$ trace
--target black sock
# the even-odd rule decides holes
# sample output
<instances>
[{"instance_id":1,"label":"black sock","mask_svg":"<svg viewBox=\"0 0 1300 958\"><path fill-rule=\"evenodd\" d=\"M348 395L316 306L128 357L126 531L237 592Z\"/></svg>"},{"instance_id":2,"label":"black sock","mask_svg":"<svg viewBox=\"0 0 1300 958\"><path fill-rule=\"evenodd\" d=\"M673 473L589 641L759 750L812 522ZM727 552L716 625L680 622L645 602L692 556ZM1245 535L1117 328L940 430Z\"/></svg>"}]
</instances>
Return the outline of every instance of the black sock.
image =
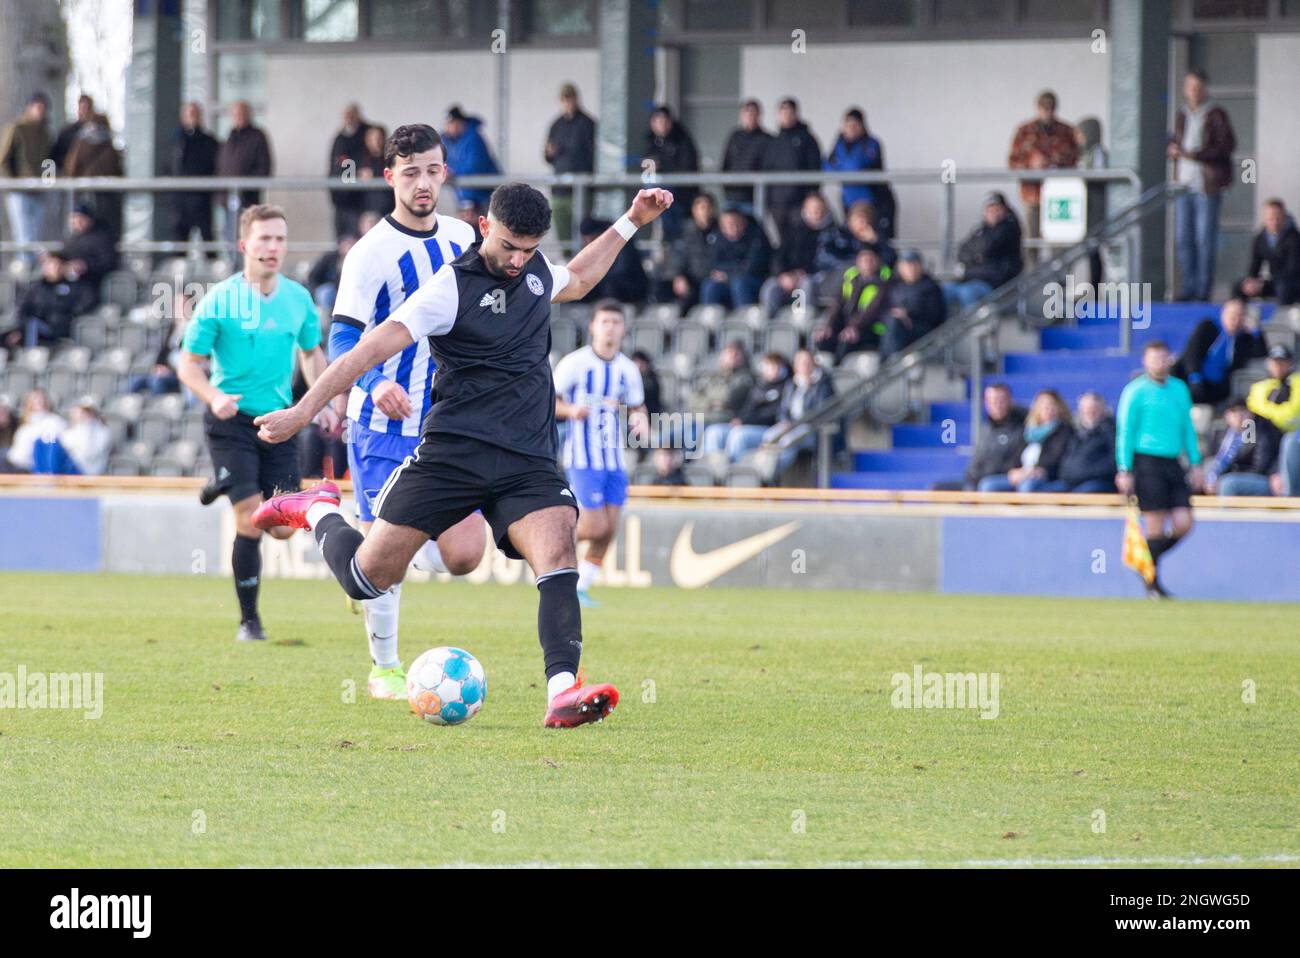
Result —
<instances>
[{"instance_id":1,"label":"black sock","mask_svg":"<svg viewBox=\"0 0 1300 958\"><path fill-rule=\"evenodd\" d=\"M237 596L241 611L241 622L259 619L257 603L259 590L261 565L260 538L250 538L236 534L232 552L232 566Z\"/></svg>"},{"instance_id":2,"label":"black sock","mask_svg":"<svg viewBox=\"0 0 1300 958\"><path fill-rule=\"evenodd\" d=\"M537 584L540 595L538 615L538 633L544 656L545 673L548 680L557 674L564 672L577 673L582 646L580 609L577 594L578 575L575 569L567 568L547 573L538 579Z\"/></svg>"},{"instance_id":3,"label":"black sock","mask_svg":"<svg viewBox=\"0 0 1300 958\"><path fill-rule=\"evenodd\" d=\"M1182 536L1165 536L1161 536L1153 537L1148 540L1148 545L1154 562L1158 562L1161 556L1173 549L1181 540Z\"/></svg>"},{"instance_id":4,"label":"black sock","mask_svg":"<svg viewBox=\"0 0 1300 958\"><path fill-rule=\"evenodd\" d=\"M327 564L337 580L349 596L359 601L376 598L383 594L385 590L377 589L368 581L357 565L355 557L364 539L362 533L348 524L341 514L334 513L323 518L315 527L314 534Z\"/></svg>"}]
</instances>

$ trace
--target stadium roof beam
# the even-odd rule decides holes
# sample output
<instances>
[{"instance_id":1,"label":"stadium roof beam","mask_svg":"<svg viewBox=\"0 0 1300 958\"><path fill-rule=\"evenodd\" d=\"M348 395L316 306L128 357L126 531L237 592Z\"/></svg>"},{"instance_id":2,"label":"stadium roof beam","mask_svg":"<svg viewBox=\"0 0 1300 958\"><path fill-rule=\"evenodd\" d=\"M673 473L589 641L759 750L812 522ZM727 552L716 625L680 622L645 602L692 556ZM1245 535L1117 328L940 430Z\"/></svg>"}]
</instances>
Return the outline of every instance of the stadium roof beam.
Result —
<instances>
[{"instance_id":1,"label":"stadium roof beam","mask_svg":"<svg viewBox=\"0 0 1300 958\"><path fill-rule=\"evenodd\" d=\"M648 125L655 87L654 56L657 34L656 5L639 0L600 0L598 23L600 100L596 150L596 173L622 173L639 168L640 147L636 138ZM625 210L624 191L603 191L596 199L594 212L613 220Z\"/></svg>"},{"instance_id":2,"label":"stadium roof beam","mask_svg":"<svg viewBox=\"0 0 1300 958\"><path fill-rule=\"evenodd\" d=\"M127 79L125 140L129 145L124 158L127 177L152 177L168 172L169 152L177 127L182 81L182 21L180 0L158 0L135 4L132 34L132 53ZM148 240L165 230L167 210L165 204L155 204L150 193L127 196L124 214L123 239Z\"/></svg>"},{"instance_id":3,"label":"stadium roof beam","mask_svg":"<svg viewBox=\"0 0 1300 958\"><path fill-rule=\"evenodd\" d=\"M1169 99L1170 26L1172 13L1170 0L1118 0L1110 5L1111 109L1110 166L1137 170L1143 189L1164 181L1167 176L1166 145L1170 120ZM1146 217L1141 227L1137 276L1127 277L1128 281L1151 282L1152 296L1160 300L1165 294L1165 216ZM1111 187L1111 209L1119 208L1137 197L1127 185L1116 184Z\"/></svg>"}]
</instances>

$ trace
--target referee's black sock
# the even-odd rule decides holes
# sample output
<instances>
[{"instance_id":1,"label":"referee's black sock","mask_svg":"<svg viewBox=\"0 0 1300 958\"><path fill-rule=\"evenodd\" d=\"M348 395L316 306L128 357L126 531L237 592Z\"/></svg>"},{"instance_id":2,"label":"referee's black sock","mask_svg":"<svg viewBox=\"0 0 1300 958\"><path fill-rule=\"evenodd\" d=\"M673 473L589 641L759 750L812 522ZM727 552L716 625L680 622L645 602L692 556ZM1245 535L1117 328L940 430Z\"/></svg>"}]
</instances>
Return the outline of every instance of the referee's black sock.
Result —
<instances>
[{"instance_id":1,"label":"referee's black sock","mask_svg":"<svg viewBox=\"0 0 1300 958\"><path fill-rule=\"evenodd\" d=\"M577 673L582 647L580 606L577 595L578 572L570 567L550 572L538 578L537 585L540 595L538 615L538 633L544 656L545 674L548 679L562 672Z\"/></svg>"},{"instance_id":2,"label":"referee's black sock","mask_svg":"<svg viewBox=\"0 0 1300 958\"><path fill-rule=\"evenodd\" d=\"M385 590L377 589L368 581L356 562L356 554L364 539L362 533L354 528L338 513L333 513L322 518L315 526L314 535L327 564L337 580L349 596L359 601L376 598L384 594Z\"/></svg>"},{"instance_id":3,"label":"referee's black sock","mask_svg":"<svg viewBox=\"0 0 1300 958\"><path fill-rule=\"evenodd\" d=\"M236 534L232 552L232 566L237 596L241 611L241 623L258 619L258 599L261 565L260 538L251 538Z\"/></svg>"},{"instance_id":4,"label":"referee's black sock","mask_svg":"<svg viewBox=\"0 0 1300 958\"><path fill-rule=\"evenodd\" d=\"M1148 545L1152 556L1153 562L1158 562L1160 557L1175 547L1181 541L1182 535L1165 536L1161 536L1151 537L1148 541Z\"/></svg>"}]
</instances>

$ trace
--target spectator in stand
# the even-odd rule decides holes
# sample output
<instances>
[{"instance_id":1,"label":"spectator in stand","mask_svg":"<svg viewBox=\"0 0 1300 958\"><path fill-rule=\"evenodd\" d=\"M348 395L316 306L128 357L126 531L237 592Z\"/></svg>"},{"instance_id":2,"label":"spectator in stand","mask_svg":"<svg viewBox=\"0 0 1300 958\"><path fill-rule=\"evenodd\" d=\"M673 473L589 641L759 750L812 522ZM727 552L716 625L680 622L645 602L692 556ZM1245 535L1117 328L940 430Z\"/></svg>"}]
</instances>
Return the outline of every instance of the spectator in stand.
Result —
<instances>
[{"instance_id":1,"label":"spectator in stand","mask_svg":"<svg viewBox=\"0 0 1300 958\"><path fill-rule=\"evenodd\" d=\"M760 379L752 386L744 403L734 417L726 423L716 423L705 427L702 443L703 452L707 454L725 453L728 463L735 463L747 452L760 446L767 429L776 424L781 408L782 398L792 373L789 361L781 354L773 352L764 355L760 362Z\"/></svg>"},{"instance_id":2,"label":"spectator in stand","mask_svg":"<svg viewBox=\"0 0 1300 958\"><path fill-rule=\"evenodd\" d=\"M822 166L820 145L815 136L800 117L798 103L793 97L786 97L780 101L778 108L778 131L768 145L763 168L772 171L820 171ZM817 189L816 184L811 182L791 185L772 185L767 192L767 205L781 237L782 246L786 245L791 234L797 231L802 222L802 205L806 197Z\"/></svg>"},{"instance_id":3,"label":"spectator in stand","mask_svg":"<svg viewBox=\"0 0 1300 958\"><path fill-rule=\"evenodd\" d=\"M118 254L116 248L116 235L107 224L100 221L90 206L80 203L70 214L68 222L69 232L63 244L62 257L65 262L65 277L71 282L81 282L87 285L90 291L90 309L99 304L100 298L100 287L104 278L118 267Z\"/></svg>"},{"instance_id":4,"label":"spectator in stand","mask_svg":"<svg viewBox=\"0 0 1300 958\"><path fill-rule=\"evenodd\" d=\"M711 193L696 194L690 210L691 221L680 238L673 243L665 263L665 270L671 277L671 292L683 314L699 301L701 287L707 281L716 245L719 239L716 205Z\"/></svg>"},{"instance_id":5,"label":"spectator in stand","mask_svg":"<svg viewBox=\"0 0 1300 958\"><path fill-rule=\"evenodd\" d=\"M478 117L465 114L458 105L453 105L448 111L442 134L448 168L452 176L497 174L500 169L482 132L483 121ZM492 190L484 188L455 188L462 209L472 209L479 213L485 212Z\"/></svg>"},{"instance_id":6,"label":"spectator in stand","mask_svg":"<svg viewBox=\"0 0 1300 958\"><path fill-rule=\"evenodd\" d=\"M573 83L565 83L560 90L561 114L551 124L543 152L544 158L555 174L592 173L595 166L595 121L580 108L578 89ZM556 186L551 190L551 203L554 235L562 242L568 242L572 232L573 217L585 218L586 210L574 210L573 192L570 187Z\"/></svg>"},{"instance_id":7,"label":"spectator in stand","mask_svg":"<svg viewBox=\"0 0 1300 958\"><path fill-rule=\"evenodd\" d=\"M47 474L68 471L69 460L57 441L67 427L67 423L53 411L48 395L42 389L32 389L24 399L18 426L14 433L8 456L9 463L16 471Z\"/></svg>"},{"instance_id":8,"label":"spectator in stand","mask_svg":"<svg viewBox=\"0 0 1300 958\"><path fill-rule=\"evenodd\" d=\"M924 260L919 250L909 249L900 254L894 275L885 290L886 294L883 319L885 330L880 343L880 356L882 361L903 350L939 326L946 317L946 303L940 286L925 270Z\"/></svg>"},{"instance_id":9,"label":"spectator in stand","mask_svg":"<svg viewBox=\"0 0 1300 958\"><path fill-rule=\"evenodd\" d=\"M728 207L720 216L718 236L712 245L713 254L709 268L709 273L700 290L701 303L725 305L733 309L756 303L761 286L769 271L771 249L763 228L739 207Z\"/></svg>"},{"instance_id":10,"label":"spectator in stand","mask_svg":"<svg viewBox=\"0 0 1300 958\"><path fill-rule=\"evenodd\" d=\"M1262 225L1253 242L1248 276L1239 283L1238 291L1246 297L1276 298L1279 307L1300 303L1300 232L1281 199L1266 200L1262 212ZM1264 265L1268 266L1268 277L1262 276Z\"/></svg>"},{"instance_id":11,"label":"spectator in stand","mask_svg":"<svg viewBox=\"0 0 1300 958\"><path fill-rule=\"evenodd\" d=\"M364 139L364 156L358 169L358 178L363 181L384 183L384 171L386 167L384 156L385 143L388 135L385 127L378 124L372 124L366 128ZM359 219L369 213L381 218L393 211L393 195L391 189L370 189L362 192L362 211L358 218L357 235L363 235Z\"/></svg>"},{"instance_id":12,"label":"spectator in stand","mask_svg":"<svg viewBox=\"0 0 1300 958\"><path fill-rule=\"evenodd\" d=\"M839 296L827 317L813 329L812 340L817 347L834 353L834 361L837 365L851 352L876 349L885 330L884 318L888 299L885 289L893 274L889 267L884 265L876 247L869 245L859 251L854 266L845 271Z\"/></svg>"},{"instance_id":13,"label":"spectator in stand","mask_svg":"<svg viewBox=\"0 0 1300 958\"><path fill-rule=\"evenodd\" d=\"M1224 417L1227 428L1215 457L1204 471L1204 493L1225 496L1258 496L1283 495L1284 479L1279 470L1281 433L1270 421L1251 414L1243 397L1233 397L1225 406Z\"/></svg>"},{"instance_id":14,"label":"spectator in stand","mask_svg":"<svg viewBox=\"0 0 1300 958\"><path fill-rule=\"evenodd\" d=\"M92 97L82 93L78 98L75 119L67 124L60 130L51 150L50 155L59 173L66 173L66 157L82 127L93 119L96 114Z\"/></svg>"},{"instance_id":15,"label":"spectator in stand","mask_svg":"<svg viewBox=\"0 0 1300 958\"><path fill-rule=\"evenodd\" d=\"M838 282L840 272L853 264L858 254L864 247L871 246L876 250L885 264L892 267L897 259L894 248L877 227L874 207L868 201L857 201L850 207L844 225L837 229L822 231L815 263L819 274L818 285L827 276Z\"/></svg>"},{"instance_id":16,"label":"spectator in stand","mask_svg":"<svg viewBox=\"0 0 1300 958\"><path fill-rule=\"evenodd\" d=\"M273 157L269 139L261 128L253 126L251 107L246 101L237 101L231 105L232 128L226 140L219 148L217 162L217 174L224 177L271 177L274 168ZM261 190L240 191L238 199L240 208L261 204ZM238 211L234 211L232 231L238 220Z\"/></svg>"},{"instance_id":17,"label":"spectator in stand","mask_svg":"<svg viewBox=\"0 0 1300 958\"><path fill-rule=\"evenodd\" d=\"M650 116L643 160L651 161L650 174L664 174L698 172L700 168L697 146L687 129L676 121L667 106L661 104L653 110ZM697 189L691 186L667 187L674 196L674 204L660 217L664 241L675 241L680 235L687 210L693 210Z\"/></svg>"},{"instance_id":18,"label":"spectator in stand","mask_svg":"<svg viewBox=\"0 0 1300 958\"><path fill-rule=\"evenodd\" d=\"M1089 391L1081 396L1078 403L1073 435L1059 466L1056 479L1039 485L1036 491L1082 493L1115 493L1115 423L1099 393Z\"/></svg>"},{"instance_id":19,"label":"spectator in stand","mask_svg":"<svg viewBox=\"0 0 1300 958\"><path fill-rule=\"evenodd\" d=\"M765 281L760 291L760 300L766 308L769 316L773 316L784 306L792 301L797 290L802 290L804 308L815 308L817 285L817 254L827 237L838 229L822 194L814 191L804 197L798 222L782 233L782 244L776 252L776 274Z\"/></svg>"},{"instance_id":20,"label":"spectator in stand","mask_svg":"<svg viewBox=\"0 0 1300 958\"><path fill-rule=\"evenodd\" d=\"M173 298L172 315L172 329L160 345L149 373L132 375L128 383L127 392L157 395L180 392L180 384L176 372L177 353L182 345L186 326L193 310L195 299L179 290Z\"/></svg>"},{"instance_id":21,"label":"spectator in stand","mask_svg":"<svg viewBox=\"0 0 1300 958\"><path fill-rule=\"evenodd\" d=\"M1077 129L1080 152L1080 167L1087 171L1103 170L1109 168L1109 154L1102 142L1102 129L1100 121L1094 117L1086 117L1079 122ZM1086 228L1089 233L1106 220L1107 183L1089 181L1086 186ZM1094 285L1103 282L1103 264L1101 250L1097 249L1089 255L1090 277Z\"/></svg>"},{"instance_id":22,"label":"spectator in stand","mask_svg":"<svg viewBox=\"0 0 1300 958\"><path fill-rule=\"evenodd\" d=\"M1012 170L1044 170L1076 167L1079 159L1080 135L1075 127L1058 119L1056 115L1057 97L1051 90L1039 94L1036 101L1036 117L1018 126L1015 131L1007 163ZM1020 184L1020 194L1026 218L1025 226L1030 239L1041 238L1040 222L1041 180L1023 180ZM1030 262L1036 261L1036 256L1030 255Z\"/></svg>"},{"instance_id":23,"label":"spectator in stand","mask_svg":"<svg viewBox=\"0 0 1300 958\"><path fill-rule=\"evenodd\" d=\"M66 175L73 177L121 177L124 172L122 157L114 145L112 133L106 116L98 114L80 128L75 140L66 157ZM82 201L92 207L95 217L115 236L121 236L123 193L98 190Z\"/></svg>"},{"instance_id":24,"label":"spectator in stand","mask_svg":"<svg viewBox=\"0 0 1300 958\"><path fill-rule=\"evenodd\" d=\"M1247 406L1257 419L1269 422L1281 432L1280 449L1281 471L1283 479L1283 495L1300 497L1300 375L1295 372L1294 354L1287 346L1276 344L1269 349L1267 362L1268 378L1255 383L1251 388L1247 398Z\"/></svg>"},{"instance_id":25,"label":"spectator in stand","mask_svg":"<svg viewBox=\"0 0 1300 958\"><path fill-rule=\"evenodd\" d=\"M986 386L983 395L983 407L987 419L981 431L980 437L966 471L961 487L968 491L974 491L985 478L992 476L1004 476L1019 463L1020 446L1027 412L1013 402L1010 388L1004 383L997 382Z\"/></svg>"},{"instance_id":26,"label":"spectator in stand","mask_svg":"<svg viewBox=\"0 0 1300 958\"><path fill-rule=\"evenodd\" d=\"M1042 390L1035 396L1018 442L1012 444L1014 465L1004 473L987 475L978 482L979 492L1033 492L1057 480L1060 464L1072 440L1072 428L1068 406L1055 390Z\"/></svg>"},{"instance_id":27,"label":"spectator in stand","mask_svg":"<svg viewBox=\"0 0 1300 958\"><path fill-rule=\"evenodd\" d=\"M8 397L0 395L0 474L13 473L16 468L9 463L9 451L12 446L17 424L13 409L9 406Z\"/></svg>"},{"instance_id":28,"label":"spectator in stand","mask_svg":"<svg viewBox=\"0 0 1300 958\"><path fill-rule=\"evenodd\" d=\"M639 305L645 303L649 288L649 281L641 260L641 254L634 240L629 240L622 246L609 270L581 301L587 303L598 303L601 299L612 298L622 303ZM579 225L582 244L584 248L601 236L613 225L610 221L587 217Z\"/></svg>"},{"instance_id":29,"label":"spectator in stand","mask_svg":"<svg viewBox=\"0 0 1300 958\"><path fill-rule=\"evenodd\" d=\"M1184 301L1209 301L1213 292L1221 194L1233 183L1232 156L1236 143L1231 123L1223 108L1208 98L1208 79L1204 72L1194 69L1185 76L1183 86L1185 106L1177 112L1174 133L1167 147L1167 155L1176 165L1175 179L1188 190L1175 198L1175 243L1180 281L1178 299Z\"/></svg>"},{"instance_id":30,"label":"spectator in stand","mask_svg":"<svg viewBox=\"0 0 1300 958\"><path fill-rule=\"evenodd\" d=\"M682 465L681 456L674 449L659 447L654 449L651 457L654 468L654 474L650 481L650 485L659 486L679 486L687 484Z\"/></svg>"},{"instance_id":31,"label":"spectator in stand","mask_svg":"<svg viewBox=\"0 0 1300 958\"><path fill-rule=\"evenodd\" d=\"M16 326L0 335L0 344L12 352L19 348L53 344L61 339L70 338L73 319L93 307L92 291L86 283L67 279L68 265L61 253L52 251L41 254L40 262L41 277L29 285L18 302L15 316Z\"/></svg>"},{"instance_id":32,"label":"spectator in stand","mask_svg":"<svg viewBox=\"0 0 1300 958\"><path fill-rule=\"evenodd\" d=\"M356 243L357 235L345 234L338 239L335 250L324 253L312 266L307 278L307 285L318 308L332 314L338 286L343 260Z\"/></svg>"},{"instance_id":33,"label":"spectator in stand","mask_svg":"<svg viewBox=\"0 0 1300 958\"><path fill-rule=\"evenodd\" d=\"M105 421L94 397L86 395L71 409L68 427L59 437L59 443L71 461L75 473L89 476L102 475L106 472L112 445L112 433Z\"/></svg>"},{"instance_id":34,"label":"spectator in stand","mask_svg":"<svg viewBox=\"0 0 1300 958\"><path fill-rule=\"evenodd\" d=\"M717 372L703 377L692 396L689 404L691 413L702 418L707 424L724 423L737 419L754 385L754 381L748 355L743 344L737 340L731 340L724 346L719 355Z\"/></svg>"},{"instance_id":35,"label":"spectator in stand","mask_svg":"<svg viewBox=\"0 0 1300 958\"><path fill-rule=\"evenodd\" d=\"M811 351L801 348L794 354L792 375L784 387L776 423L763 434L761 442L780 442L775 476L780 476L794 464L799 454L816 448L817 435L805 426L799 426L786 435L780 436L785 430L829 401L834 395L833 381L818 364Z\"/></svg>"},{"instance_id":36,"label":"spectator in stand","mask_svg":"<svg viewBox=\"0 0 1300 958\"><path fill-rule=\"evenodd\" d=\"M749 99L740 106L739 125L730 135L725 147L721 171L735 173L758 172L764 169L773 136L761 128L761 105L757 100ZM724 197L728 204L739 206L747 214L753 214L754 187L746 185L733 185L724 187Z\"/></svg>"},{"instance_id":37,"label":"spectator in stand","mask_svg":"<svg viewBox=\"0 0 1300 958\"><path fill-rule=\"evenodd\" d=\"M1218 320L1207 318L1196 324L1171 374L1187 383L1193 403L1217 405L1229 397L1232 374L1254 360L1266 358L1267 348L1263 335L1247 326L1247 304L1244 298L1234 296L1226 300L1220 311Z\"/></svg>"},{"instance_id":38,"label":"spectator in stand","mask_svg":"<svg viewBox=\"0 0 1300 958\"><path fill-rule=\"evenodd\" d=\"M345 107L342 116L342 126L332 142L326 175L332 179L348 182L355 182L367 157L365 135L369 125L362 118L359 104L352 103ZM334 230L337 238L346 233L355 234L357 229L357 219L365 207L365 194L355 190L332 190L330 196L334 211Z\"/></svg>"},{"instance_id":39,"label":"spectator in stand","mask_svg":"<svg viewBox=\"0 0 1300 958\"><path fill-rule=\"evenodd\" d=\"M661 396L661 382L653 364L652 358L644 350L635 350L630 357L636 365L641 376L643 386L644 404L648 416L655 416L663 411L663 402Z\"/></svg>"},{"instance_id":40,"label":"spectator in stand","mask_svg":"<svg viewBox=\"0 0 1300 958\"><path fill-rule=\"evenodd\" d=\"M833 172L879 171L884 169L883 148L879 140L869 133L862 109L854 107L844 113L840 134L832 146L824 164L824 170ZM884 183L863 184L844 184L841 189L842 209L849 211L860 202L870 203L876 214L874 223L886 238L892 238L896 221L894 196L891 188Z\"/></svg>"},{"instance_id":41,"label":"spectator in stand","mask_svg":"<svg viewBox=\"0 0 1300 958\"><path fill-rule=\"evenodd\" d=\"M181 105L180 122L172 157L171 174L178 177L208 177L215 174L217 168L218 140L202 127L202 110L196 102L191 101ZM172 193L175 212L171 237L175 241L188 242L193 230L197 229L204 242L213 240L213 199L210 191Z\"/></svg>"},{"instance_id":42,"label":"spectator in stand","mask_svg":"<svg viewBox=\"0 0 1300 958\"><path fill-rule=\"evenodd\" d=\"M46 121L49 102L45 94L37 92L30 97L21 116L0 130L0 177L34 178L42 176L44 162L50 158L51 143ZM38 242L44 238L47 196L39 192L9 191L6 197L6 210L13 240L20 243ZM30 265L36 262L36 252L30 251L19 255Z\"/></svg>"},{"instance_id":43,"label":"spectator in stand","mask_svg":"<svg viewBox=\"0 0 1300 958\"><path fill-rule=\"evenodd\" d=\"M960 281L943 284L950 315L968 307L1017 276L1023 269L1020 224L1001 192L992 192L985 197L982 208L982 220L960 245L958 253Z\"/></svg>"}]
</instances>

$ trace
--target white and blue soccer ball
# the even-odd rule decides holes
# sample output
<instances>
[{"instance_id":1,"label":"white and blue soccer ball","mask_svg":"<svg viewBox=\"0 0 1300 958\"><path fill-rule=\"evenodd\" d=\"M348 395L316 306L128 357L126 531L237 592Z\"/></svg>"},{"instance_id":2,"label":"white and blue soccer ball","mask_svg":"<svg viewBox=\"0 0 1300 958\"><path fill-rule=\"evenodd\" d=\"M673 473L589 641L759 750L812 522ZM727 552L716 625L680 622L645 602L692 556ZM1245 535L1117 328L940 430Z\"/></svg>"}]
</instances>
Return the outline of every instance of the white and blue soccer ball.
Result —
<instances>
[{"instance_id":1,"label":"white and blue soccer ball","mask_svg":"<svg viewBox=\"0 0 1300 958\"><path fill-rule=\"evenodd\" d=\"M427 721L439 725L459 725L471 719L482 707L487 691L486 677L481 663L467 651L452 647L440 647L426 651L415 660L407 671L407 692L412 711Z\"/></svg>"}]
</instances>

